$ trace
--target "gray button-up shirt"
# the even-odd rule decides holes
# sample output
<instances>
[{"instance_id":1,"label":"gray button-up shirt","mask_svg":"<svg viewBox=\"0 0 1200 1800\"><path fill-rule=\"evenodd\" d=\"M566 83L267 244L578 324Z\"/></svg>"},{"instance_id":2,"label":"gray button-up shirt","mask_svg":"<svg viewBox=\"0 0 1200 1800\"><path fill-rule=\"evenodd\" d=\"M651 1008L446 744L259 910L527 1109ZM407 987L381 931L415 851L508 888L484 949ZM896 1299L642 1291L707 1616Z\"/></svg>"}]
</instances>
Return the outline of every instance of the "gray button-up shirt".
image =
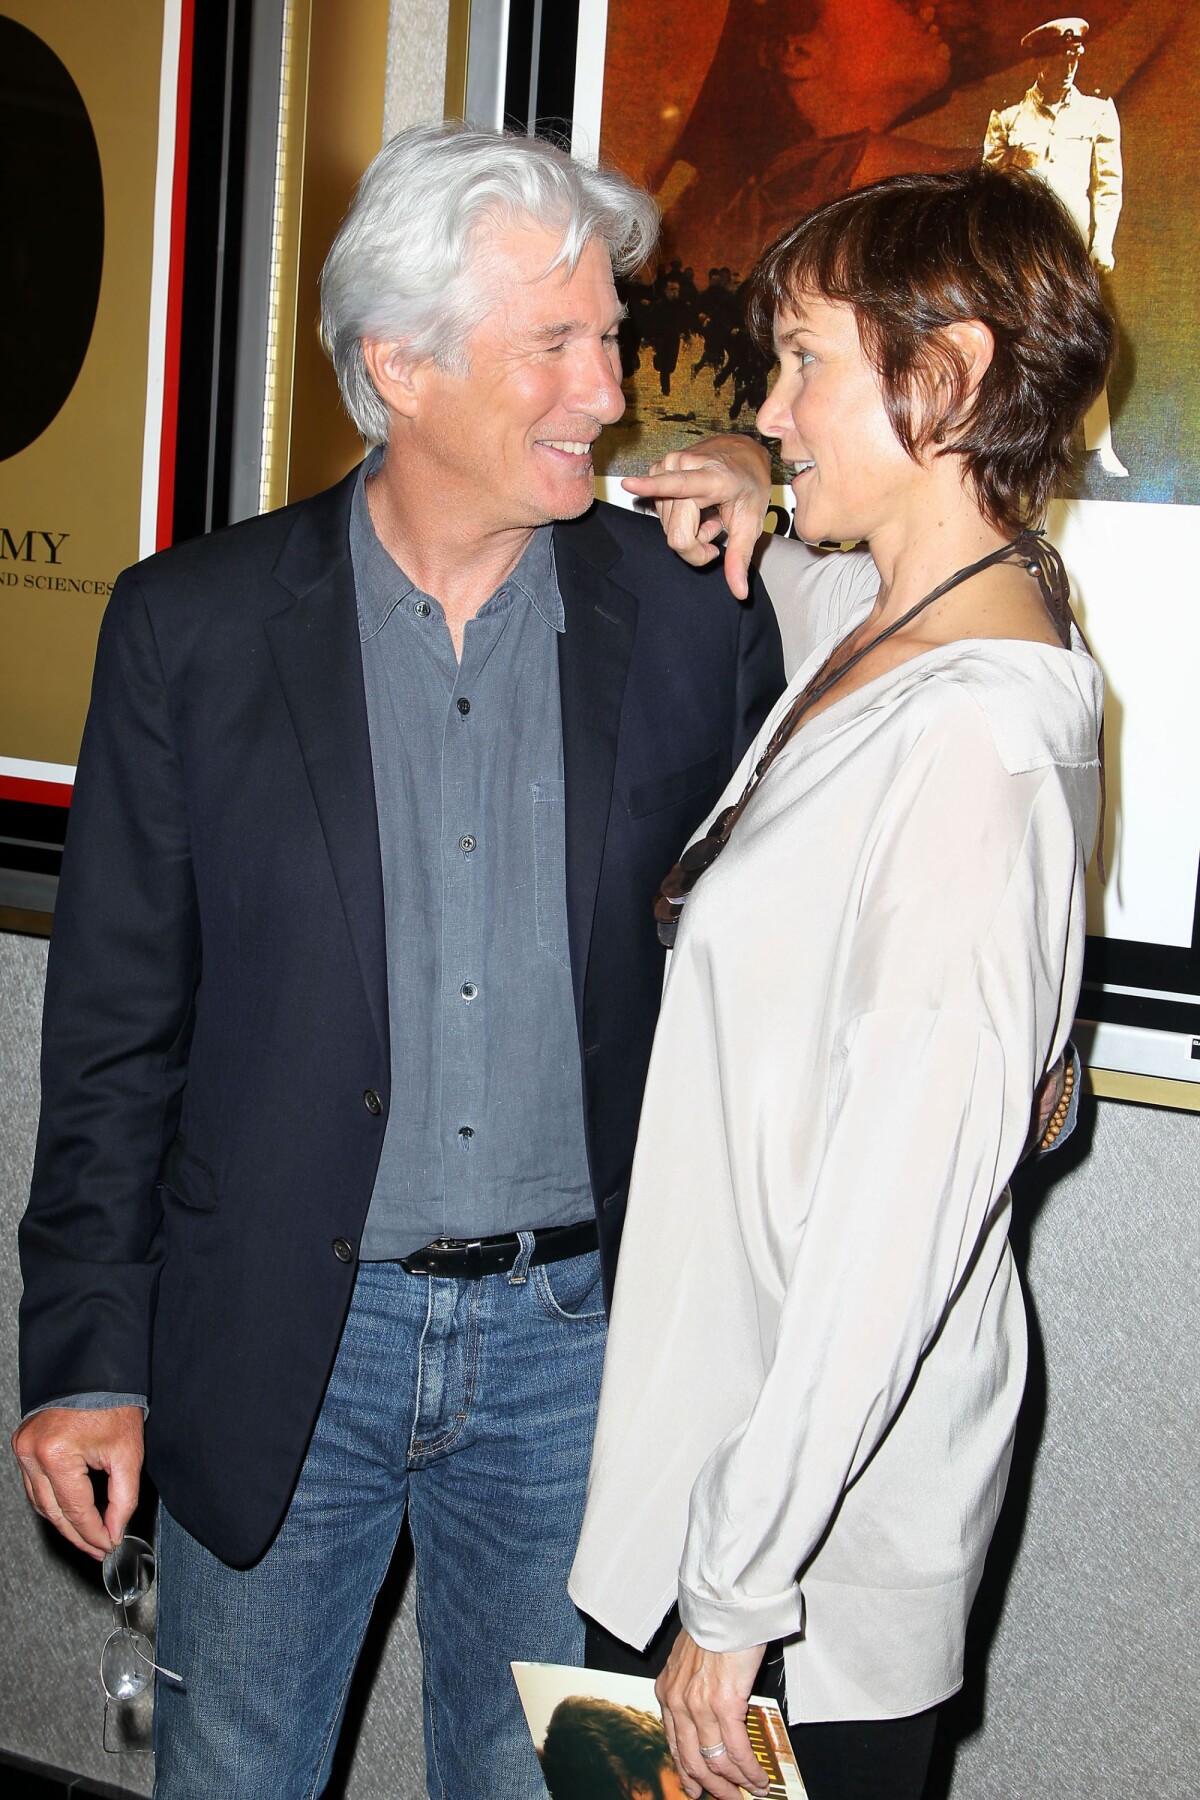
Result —
<instances>
[{"instance_id":1,"label":"gray button-up shirt","mask_svg":"<svg viewBox=\"0 0 1200 1800\"><path fill-rule=\"evenodd\" d=\"M392 1092L383 1150L361 1248L363 1259L399 1258L439 1237L472 1238L573 1222L591 1216L579 1051L567 944L564 791L557 634L566 628L549 527L536 531L518 567L466 626L459 664L441 605L413 585L379 542L370 519L364 481L379 459L365 464L353 498L350 533L378 814L386 917Z\"/></svg>"}]
</instances>

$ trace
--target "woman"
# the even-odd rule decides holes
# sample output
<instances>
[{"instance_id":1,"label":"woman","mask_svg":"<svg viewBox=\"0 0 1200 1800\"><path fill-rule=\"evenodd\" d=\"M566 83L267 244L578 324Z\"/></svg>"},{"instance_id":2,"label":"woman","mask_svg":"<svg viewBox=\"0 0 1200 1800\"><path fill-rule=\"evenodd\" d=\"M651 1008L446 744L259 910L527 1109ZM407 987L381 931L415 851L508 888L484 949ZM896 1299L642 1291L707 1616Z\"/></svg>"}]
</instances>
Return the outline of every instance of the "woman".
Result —
<instances>
[{"instance_id":1,"label":"woman","mask_svg":"<svg viewBox=\"0 0 1200 1800\"><path fill-rule=\"evenodd\" d=\"M1111 358L1112 334L1083 245L1058 201L1035 179L982 169L893 178L826 204L772 246L754 274L750 323L773 342L782 370L757 422L791 464L800 538L864 543L870 554L825 556L780 544L767 582L783 571L800 666L706 832L665 880L655 913L674 944L641 1122L584 1528L570 1586L578 1605L621 1639L644 1646L676 1598L683 1625L658 1689L685 1792L765 1791L741 1721L768 1642L782 1640L788 1717L811 1800L921 1794L937 1705L961 1684L964 1629L1004 1489L1026 1364L1025 1314L1007 1242L1008 1178L1024 1149L1033 1090L1065 1040L1078 990L1084 939L1084 870L1097 825L1101 678L1072 625L1057 555L1031 533ZM715 468L653 483L666 496L727 503L738 483ZM697 560L713 553L689 527Z\"/></svg>"}]
</instances>

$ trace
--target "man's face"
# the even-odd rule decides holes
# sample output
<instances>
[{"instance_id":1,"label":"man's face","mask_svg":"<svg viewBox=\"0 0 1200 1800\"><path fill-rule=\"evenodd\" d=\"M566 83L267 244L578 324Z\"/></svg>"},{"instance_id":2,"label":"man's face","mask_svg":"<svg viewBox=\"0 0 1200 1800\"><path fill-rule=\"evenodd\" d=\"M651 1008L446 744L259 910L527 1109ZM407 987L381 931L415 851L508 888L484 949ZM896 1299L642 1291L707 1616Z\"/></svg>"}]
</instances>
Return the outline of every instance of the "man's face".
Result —
<instances>
[{"instance_id":1,"label":"man's face","mask_svg":"<svg viewBox=\"0 0 1200 1800\"><path fill-rule=\"evenodd\" d=\"M562 268L546 273L560 246L556 235L532 226L486 230L476 249L471 267L496 301L468 343L469 371L461 375L424 364L417 371L422 403L413 422L412 449L432 464L448 506L464 503L486 530L531 527L583 514L594 498L593 445L603 426L618 420L624 409L616 331L622 314L606 245L595 237L587 242L573 273Z\"/></svg>"},{"instance_id":2,"label":"man's face","mask_svg":"<svg viewBox=\"0 0 1200 1800\"><path fill-rule=\"evenodd\" d=\"M632 1790L631 1800L686 1800L685 1791L673 1763L668 1763L659 1774L659 1796L655 1795L650 1787L644 1783L635 1784Z\"/></svg>"},{"instance_id":3,"label":"man's face","mask_svg":"<svg viewBox=\"0 0 1200 1800\"><path fill-rule=\"evenodd\" d=\"M788 28L778 49L778 65L799 113L822 135L869 126L882 130L909 107L939 90L949 73L950 51L939 30L933 5L917 7L902 0L797 0L787 11Z\"/></svg>"},{"instance_id":4,"label":"man's face","mask_svg":"<svg viewBox=\"0 0 1200 1800\"><path fill-rule=\"evenodd\" d=\"M1061 52L1042 56L1038 79L1038 85L1042 94L1048 98L1064 95L1073 84L1080 59L1083 53L1083 45L1069 42Z\"/></svg>"}]
</instances>

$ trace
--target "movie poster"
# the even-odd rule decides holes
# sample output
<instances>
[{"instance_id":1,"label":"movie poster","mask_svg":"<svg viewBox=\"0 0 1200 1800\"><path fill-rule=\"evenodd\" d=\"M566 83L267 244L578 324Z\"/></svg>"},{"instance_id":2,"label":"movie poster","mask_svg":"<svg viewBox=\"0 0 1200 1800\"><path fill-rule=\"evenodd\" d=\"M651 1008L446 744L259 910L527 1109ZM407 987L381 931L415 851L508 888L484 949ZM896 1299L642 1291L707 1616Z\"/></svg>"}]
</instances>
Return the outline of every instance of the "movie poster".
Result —
<instances>
[{"instance_id":1,"label":"movie poster","mask_svg":"<svg viewBox=\"0 0 1200 1800\"><path fill-rule=\"evenodd\" d=\"M99 621L118 572L159 541L160 491L169 485L170 403L163 414L170 305L171 227L182 18L191 0L0 0L0 160L5 198L5 275L0 296L0 643L0 800L66 803L85 714Z\"/></svg>"},{"instance_id":2,"label":"movie poster","mask_svg":"<svg viewBox=\"0 0 1200 1800\"><path fill-rule=\"evenodd\" d=\"M612 431L612 474L632 469L687 437L752 425L770 370L741 323L742 286L760 250L809 207L890 173L956 167L979 156L1027 167L1039 159L1016 113L1038 81L1044 56L1022 47L1020 39L1056 13L1041 0L678 0L650 9L638 0L608 0L599 152L657 193L665 230L657 264L627 286L629 316L622 345L630 405L626 421ZM1110 388L1086 424L1075 495L1099 500L1194 504L1200 503L1200 328L1194 300L1199 207L1194 168L1194 122L1200 111L1200 9L1186 0L1088 0L1086 37L1073 69L1053 164L1041 166L1086 233L1121 330L1120 352Z\"/></svg>"}]
</instances>

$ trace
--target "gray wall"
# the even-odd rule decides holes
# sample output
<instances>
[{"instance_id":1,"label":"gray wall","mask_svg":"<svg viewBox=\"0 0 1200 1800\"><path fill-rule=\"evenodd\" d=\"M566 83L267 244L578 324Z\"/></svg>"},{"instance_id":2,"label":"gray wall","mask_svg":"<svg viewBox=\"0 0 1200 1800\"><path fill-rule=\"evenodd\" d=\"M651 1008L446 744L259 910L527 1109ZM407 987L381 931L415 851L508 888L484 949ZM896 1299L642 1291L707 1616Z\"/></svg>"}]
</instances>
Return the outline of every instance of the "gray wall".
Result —
<instances>
[{"instance_id":1,"label":"gray wall","mask_svg":"<svg viewBox=\"0 0 1200 1800\"><path fill-rule=\"evenodd\" d=\"M1200 1793L1200 1669L1196 1646L1197 1557L1195 1405L1200 1358L1200 1117L1105 1103L1094 1109L1050 1176L1026 1178L1018 1201L1015 1237L1033 1313L1033 1358L1017 1464L975 1619L967 1688L951 1707L937 1800L1100 1800L1135 1795L1172 1800ZM104 1755L95 1658L111 1617L92 1566L60 1548L28 1511L14 1465L0 1485L0 1533L6 1564L0 1644L0 1747L149 1792L148 1758ZM15 1327L18 1286L12 1237L27 1188L36 1115L36 1040L47 946L36 940L0 934L0 1378L5 1420L16 1419ZM352 1707L345 1792L359 1800L418 1800L423 1793L418 1662L402 1552L381 1607Z\"/></svg>"}]
</instances>

